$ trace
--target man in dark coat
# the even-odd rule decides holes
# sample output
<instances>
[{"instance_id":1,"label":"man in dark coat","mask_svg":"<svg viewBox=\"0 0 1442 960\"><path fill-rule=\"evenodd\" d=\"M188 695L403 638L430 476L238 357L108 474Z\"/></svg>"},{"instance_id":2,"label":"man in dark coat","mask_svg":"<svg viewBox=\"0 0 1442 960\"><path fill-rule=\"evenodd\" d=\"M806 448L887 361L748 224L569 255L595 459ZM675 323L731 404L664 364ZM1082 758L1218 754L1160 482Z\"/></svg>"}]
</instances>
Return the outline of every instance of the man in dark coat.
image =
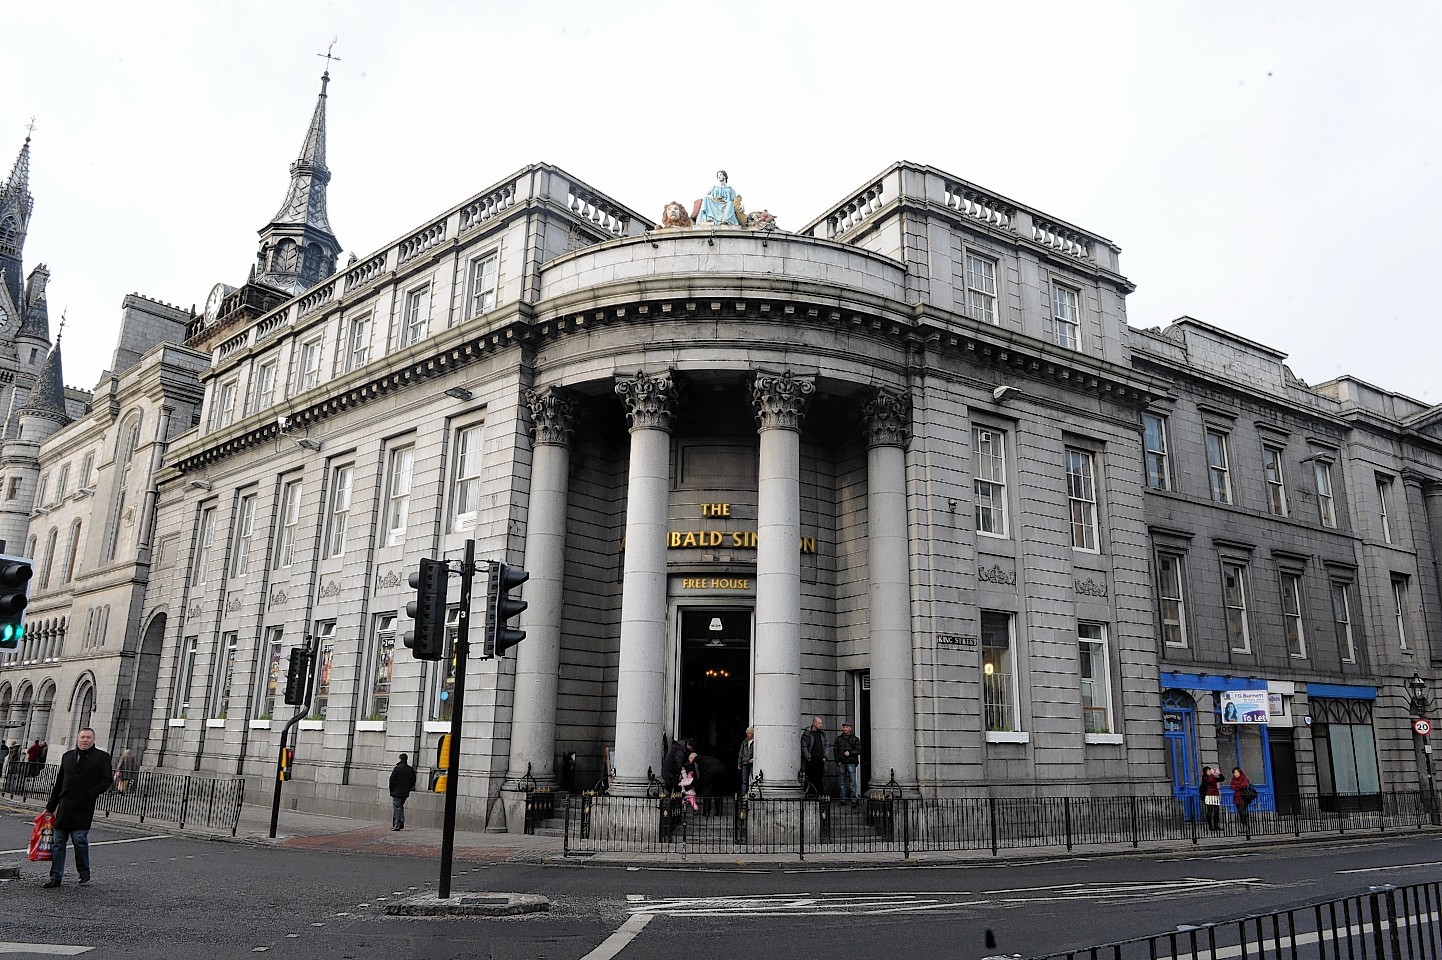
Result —
<instances>
[{"instance_id":1,"label":"man in dark coat","mask_svg":"<svg viewBox=\"0 0 1442 960\"><path fill-rule=\"evenodd\" d=\"M392 831L402 830L405 824L404 805L410 794L415 788L417 778L415 769L408 764L408 755L402 753L389 778L389 790L393 806L393 816Z\"/></svg>"},{"instance_id":2,"label":"man in dark coat","mask_svg":"<svg viewBox=\"0 0 1442 960\"><path fill-rule=\"evenodd\" d=\"M698 793L702 800L702 814L708 816L714 811L718 816L723 813L722 800L727 791L729 772L727 765L717 758L711 756L693 754L693 763L697 771Z\"/></svg>"},{"instance_id":3,"label":"man in dark coat","mask_svg":"<svg viewBox=\"0 0 1442 960\"><path fill-rule=\"evenodd\" d=\"M664 789L667 793L677 792L682 768L692 750L688 743L681 740L674 740L663 759L661 770L661 778Z\"/></svg>"},{"instance_id":4,"label":"man in dark coat","mask_svg":"<svg viewBox=\"0 0 1442 960\"><path fill-rule=\"evenodd\" d=\"M76 748L63 754L46 811L55 815L53 850L50 875L43 887L55 888L61 885L65 865L67 841L73 842L79 881L82 885L90 881L90 868L88 832L92 825L96 801L113 785L111 755L95 746L95 732L86 726L77 733Z\"/></svg>"}]
</instances>

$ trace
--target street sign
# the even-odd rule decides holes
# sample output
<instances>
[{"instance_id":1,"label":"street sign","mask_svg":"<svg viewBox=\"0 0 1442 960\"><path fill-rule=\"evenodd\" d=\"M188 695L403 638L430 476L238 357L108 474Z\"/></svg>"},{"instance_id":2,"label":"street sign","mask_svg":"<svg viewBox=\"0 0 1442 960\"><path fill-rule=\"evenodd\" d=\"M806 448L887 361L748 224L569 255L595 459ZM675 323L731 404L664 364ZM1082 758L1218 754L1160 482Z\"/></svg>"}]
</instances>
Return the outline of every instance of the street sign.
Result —
<instances>
[{"instance_id":1,"label":"street sign","mask_svg":"<svg viewBox=\"0 0 1442 960\"><path fill-rule=\"evenodd\" d=\"M1415 733L1420 736L1425 737L1429 736L1432 729L1430 721L1424 718L1419 718L1413 722L1412 727Z\"/></svg>"}]
</instances>

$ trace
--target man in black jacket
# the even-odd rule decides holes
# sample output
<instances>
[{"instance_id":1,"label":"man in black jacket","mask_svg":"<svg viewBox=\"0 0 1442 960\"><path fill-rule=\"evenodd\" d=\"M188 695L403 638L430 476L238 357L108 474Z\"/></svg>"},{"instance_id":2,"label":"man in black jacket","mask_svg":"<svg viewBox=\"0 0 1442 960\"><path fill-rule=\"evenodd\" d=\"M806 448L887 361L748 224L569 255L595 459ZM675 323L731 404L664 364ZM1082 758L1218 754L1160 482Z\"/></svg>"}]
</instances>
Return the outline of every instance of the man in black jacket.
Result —
<instances>
[{"instance_id":1,"label":"man in black jacket","mask_svg":"<svg viewBox=\"0 0 1442 960\"><path fill-rule=\"evenodd\" d=\"M95 747L95 732L87 726L78 732L75 749L63 754L46 811L55 815L54 840L50 876L43 886L47 888L60 887L64 871L67 840L74 844L79 882L83 885L90 881L90 868L88 832L92 825L96 802L112 785L112 765L109 753Z\"/></svg>"},{"instance_id":2,"label":"man in black jacket","mask_svg":"<svg viewBox=\"0 0 1442 960\"><path fill-rule=\"evenodd\" d=\"M415 787L417 778L415 769L408 764L408 755L402 753L389 778L389 790L393 806L393 816L392 831L402 830L405 824L404 807L406 800Z\"/></svg>"}]
</instances>

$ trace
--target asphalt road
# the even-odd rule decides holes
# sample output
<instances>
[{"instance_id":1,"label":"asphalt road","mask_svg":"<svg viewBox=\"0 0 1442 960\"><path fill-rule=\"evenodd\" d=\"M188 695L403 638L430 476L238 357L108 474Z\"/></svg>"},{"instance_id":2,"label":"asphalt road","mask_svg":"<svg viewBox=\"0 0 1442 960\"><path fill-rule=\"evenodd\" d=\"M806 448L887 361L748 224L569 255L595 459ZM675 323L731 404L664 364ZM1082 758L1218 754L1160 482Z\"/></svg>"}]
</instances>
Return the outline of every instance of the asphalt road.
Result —
<instances>
[{"instance_id":1,"label":"asphalt road","mask_svg":"<svg viewBox=\"0 0 1442 960\"><path fill-rule=\"evenodd\" d=\"M1442 877L1442 834L1402 833L1364 841L1151 853L945 866L883 864L821 869L802 865L706 870L681 866L627 867L591 864L457 863L453 892L509 891L545 894L554 904L549 914L509 919L406 919L383 916L386 902L436 888L438 864L433 860L176 837L104 823L92 832L94 882L82 889L71 875L58 891L40 888L47 867L23 860L29 819L7 813L0 821L0 866L21 865L21 880L0 881L0 955L12 944L44 945L45 950L92 948L87 955L177 959L271 956L349 960L472 957L536 960L682 960L766 958L982 957L984 930L995 929L999 950L1027 956L1357 893L1379 883L1405 884Z\"/></svg>"}]
</instances>

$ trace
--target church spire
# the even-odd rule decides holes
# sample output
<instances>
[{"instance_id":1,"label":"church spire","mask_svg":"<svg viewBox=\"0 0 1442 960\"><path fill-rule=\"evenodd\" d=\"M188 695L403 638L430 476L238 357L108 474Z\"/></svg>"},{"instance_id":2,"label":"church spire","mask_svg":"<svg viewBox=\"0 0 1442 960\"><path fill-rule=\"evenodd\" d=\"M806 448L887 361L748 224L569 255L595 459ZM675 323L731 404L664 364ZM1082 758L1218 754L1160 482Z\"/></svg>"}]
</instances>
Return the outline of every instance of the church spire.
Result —
<instances>
[{"instance_id":1,"label":"church spire","mask_svg":"<svg viewBox=\"0 0 1442 960\"><path fill-rule=\"evenodd\" d=\"M46 356L29 396L19 412L21 417L36 416L55 421L63 425L71 422L65 403L60 341L64 323L62 318L61 333L57 334L55 344Z\"/></svg>"},{"instance_id":2,"label":"church spire","mask_svg":"<svg viewBox=\"0 0 1442 960\"><path fill-rule=\"evenodd\" d=\"M328 220L326 189L332 175L325 164L327 87L330 80L328 70L322 75L322 86L299 156L290 166L291 181L285 201L268 226L260 231L261 241L255 276L257 282L293 295L301 292L333 274L340 248Z\"/></svg>"},{"instance_id":3,"label":"church spire","mask_svg":"<svg viewBox=\"0 0 1442 960\"><path fill-rule=\"evenodd\" d=\"M0 269L4 275L4 283L11 303L23 310L24 282L22 271L22 253L29 220L33 209L33 199L29 192L30 136L27 135L9 177L0 184Z\"/></svg>"}]
</instances>

